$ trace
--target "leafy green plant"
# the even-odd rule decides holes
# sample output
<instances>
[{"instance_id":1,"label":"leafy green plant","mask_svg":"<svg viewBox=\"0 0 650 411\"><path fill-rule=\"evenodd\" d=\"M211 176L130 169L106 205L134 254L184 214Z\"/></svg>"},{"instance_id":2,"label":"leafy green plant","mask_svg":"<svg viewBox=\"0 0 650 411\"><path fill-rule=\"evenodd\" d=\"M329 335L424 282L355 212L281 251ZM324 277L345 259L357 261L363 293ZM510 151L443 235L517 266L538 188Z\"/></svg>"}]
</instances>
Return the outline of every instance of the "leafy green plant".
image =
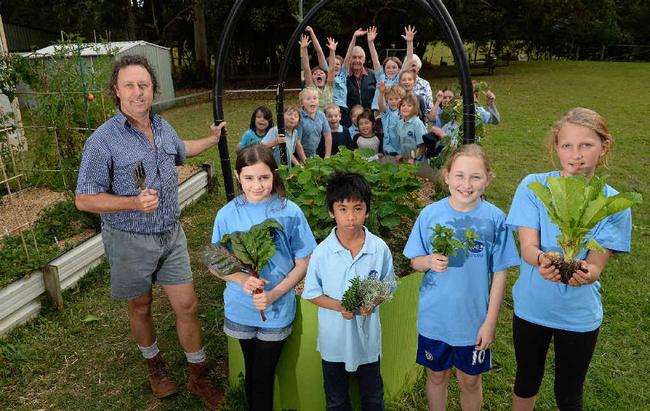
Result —
<instances>
[{"instance_id":1,"label":"leafy green plant","mask_svg":"<svg viewBox=\"0 0 650 411\"><path fill-rule=\"evenodd\" d=\"M433 231L431 239L433 252L447 256L449 255L456 256L458 249L462 249L467 255L469 249L474 248L474 241L479 237L477 233L470 228L465 228L465 233L462 241L454 237L455 231L453 228L447 227L440 224L436 224L435 228L428 227Z\"/></svg>"},{"instance_id":2,"label":"leafy green plant","mask_svg":"<svg viewBox=\"0 0 650 411\"><path fill-rule=\"evenodd\" d=\"M329 234L333 223L328 211L325 197L327 177L335 171L342 170L359 173L366 177L372 187L371 212L365 223L369 230L380 235L389 235L402 222L402 218L415 219L416 210L421 206L414 193L422 184L414 177L415 167L407 164L380 163L376 161L370 161L360 153L341 148L340 152L326 160L316 157L308 159L304 168L294 167L289 172L285 167L281 168L290 199L302 209L317 240L322 240Z\"/></svg>"},{"instance_id":3,"label":"leafy green plant","mask_svg":"<svg viewBox=\"0 0 650 411\"><path fill-rule=\"evenodd\" d=\"M234 255L257 274L268 262L272 258L276 251L272 233L276 230L282 230L282 225L274 219L269 218L260 223L253 225L248 231L240 232L234 232L223 236L221 243L223 245L231 244Z\"/></svg>"},{"instance_id":4,"label":"leafy green plant","mask_svg":"<svg viewBox=\"0 0 650 411\"><path fill-rule=\"evenodd\" d=\"M345 310L353 312L360 308L371 310L376 306L392 298L392 291L393 283L389 281L382 281L373 276L362 279L359 277L355 277L350 280L350 286L346 290L343 296L341 303Z\"/></svg>"},{"instance_id":5,"label":"leafy green plant","mask_svg":"<svg viewBox=\"0 0 650 411\"><path fill-rule=\"evenodd\" d=\"M268 262L276 252L276 248L273 242L273 233L277 230L282 230L282 225L274 219L268 218L262 222L252 226L248 231L236 232L224 235L221 241L221 245L225 246L230 243L235 257L241 261L254 277L260 278L259 272ZM263 310L259 310L263 320L266 321L266 317ZM262 293L263 289L258 289L254 293Z\"/></svg>"},{"instance_id":6,"label":"leafy green plant","mask_svg":"<svg viewBox=\"0 0 650 411\"><path fill-rule=\"evenodd\" d=\"M601 245L593 238L588 238L591 230L600 222L607 217L622 211L642 202L641 194L633 192L620 193L609 197L605 196L606 177L595 176L590 179L580 176L560 177L547 177L548 187L537 181L531 183L527 186L540 200L546 207L550 220L559 227L560 233L557 237L559 245L563 253L562 257L556 253L547 253L547 257L551 259L560 271L563 281L567 282L577 267L573 262L583 248L600 252L604 251Z\"/></svg>"}]
</instances>

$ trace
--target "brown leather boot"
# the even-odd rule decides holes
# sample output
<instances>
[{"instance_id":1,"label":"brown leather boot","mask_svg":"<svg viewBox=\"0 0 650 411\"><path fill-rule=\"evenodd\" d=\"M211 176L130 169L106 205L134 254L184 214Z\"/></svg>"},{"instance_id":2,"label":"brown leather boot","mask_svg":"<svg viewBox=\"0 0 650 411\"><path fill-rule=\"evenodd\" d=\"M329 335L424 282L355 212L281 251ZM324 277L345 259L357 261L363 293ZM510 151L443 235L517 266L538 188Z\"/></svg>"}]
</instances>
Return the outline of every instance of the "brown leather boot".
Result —
<instances>
[{"instance_id":1,"label":"brown leather boot","mask_svg":"<svg viewBox=\"0 0 650 411\"><path fill-rule=\"evenodd\" d=\"M218 387L216 387L209 377L209 372L210 370L205 361L201 363L190 363L190 374L187 387L190 392L198 396L203 402L206 407L210 409L216 409L222 403L224 396L224 390Z\"/></svg>"},{"instance_id":2,"label":"brown leather boot","mask_svg":"<svg viewBox=\"0 0 650 411\"><path fill-rule=\"evenodd\" d=\"M178 387L171 377L169 371L167 363L165 362L160 353L151 359L146 359L145 362L148 368L148 378L154 396L160 399L168 397L178 392Z\"/></svg>"}]
</instances>

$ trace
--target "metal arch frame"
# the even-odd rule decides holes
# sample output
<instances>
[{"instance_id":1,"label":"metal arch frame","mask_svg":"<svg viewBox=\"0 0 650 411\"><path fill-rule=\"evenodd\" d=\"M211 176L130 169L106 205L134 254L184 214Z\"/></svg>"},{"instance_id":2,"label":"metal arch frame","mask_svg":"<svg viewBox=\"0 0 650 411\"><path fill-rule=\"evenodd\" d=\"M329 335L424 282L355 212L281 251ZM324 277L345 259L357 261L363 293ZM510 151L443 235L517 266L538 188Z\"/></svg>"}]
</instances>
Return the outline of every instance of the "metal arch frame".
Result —
<instances>
[{"instance_id":1,"label":"metal arch frame","mask_svg":"<svg viewBox=\"0 0 650 411\"><path fill-rule=\"evenodd\" d=\"M441 0L416 0L437 22L442 27L447 40L451 47L453 57L458 68L460 82L463 98L463 110L464 144L473 143L475 138L475 109L470 69L465 53L463 43L456 27L448 11ZM248 0L236 0L224 25L215 65L214 102L213 112L215 123L223 122L223 75L227 52L230 45L233 31ZM277 125L279 133L284 133L284 92L289 65L299 36L313 18L330 0L322 0L313 6L296 28L285 48L285 54L279 71L276 96L276 103ZM234 198L234 190L228 150L226 133L223 133L218 146L219 150L227 200Z\"/></svg>"}]
</instances>

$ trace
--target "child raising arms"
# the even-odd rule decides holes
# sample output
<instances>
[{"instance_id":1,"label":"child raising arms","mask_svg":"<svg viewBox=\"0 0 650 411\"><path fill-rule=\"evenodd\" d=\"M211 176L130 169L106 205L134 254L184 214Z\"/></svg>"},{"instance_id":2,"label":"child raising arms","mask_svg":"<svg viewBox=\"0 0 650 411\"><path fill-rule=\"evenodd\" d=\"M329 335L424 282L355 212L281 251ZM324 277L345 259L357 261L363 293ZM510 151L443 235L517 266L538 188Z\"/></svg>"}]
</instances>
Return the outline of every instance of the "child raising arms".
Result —
<instances>
[{"instance_id":1,"label":"child raising arms","mask_svg":"<svg viewBox=\"0 0 650 411\"><path fill-rule=\"evenodd\" d=\"M268 218L273 218L284 227L274 235L275 253L271 260L261 269L259 279L241 271L224 276L216 272L211 272L226 281L224 296L224 331L228 336L238 339L244 356L245 368L245 390L250 410L271 410L273 403L273 386L275 369L284 341L291 333L296 310L294 286L304 277L311 252L317 245L303 213L296 204L288 200L271 150L260 143L239 151L236 161L236 178L242 193L219 210L216 216L212 238L213 243L219 243L224 235L239 231L248 231L252 225L260 223ZM266 310L267 321L262 320L259 310ZM259 288L262 292L256 293Z\"/></svg>"},{"instance_id":2,"label":"child raising arms","mask_svg":"<svg viewBox=\"0 0 650 411\"><path fill-rule=\"evenodd\" d=\"M330 216L336 221L336 226L327 238L317 246L310 262L302 297L318 305L318 350L321 354L327 410L351 410L348 385L349 374L355 373L359 386L362 410L384 410L383 385L380 373L381 339L381 328L378 308L358 313L346 311L340 302L351 280L356 277L365 278L375 275L378 279L394 282L392 254L383 240L371 233L363 225L370 211L371 190L367 180L357 173L336 172L329 177L326 196Z\"/></svg>"},{"instance_id":3,"label":"child raising arms","mask_svg":"<svg viewBox=\"0 0 650 411\"><path fill-rule=\"evenodd\" d=\"M456 374L460 388L460 402L463 410L480 410L482 399L481 374L491 369L491 345L494 340L498 314L503 297L506 280L506 268L518 264L518 256L512 233L505 224L505 213L481 198L492 177L492 173L485 153L478 145L464 145L452 154L443 169L444 179L449 188L450 196L425 207L417 218L404 250L404 255L410 259L413 269L425 272L420 288L417 327L419 335L416 362L425 367L427 375L426 392L430 411L446 409L447 389L452 367L456 367ZM444 256L433 249L431 235L436 224L454 229L456 238L462 238L466 228L472 229L479 236L465 254L461 248L456 256Z\"/></svg>"},{"instance_id":4,"label":"child raising arms","mask_svg":"<svg viewBox=\"0 0 650 411\"><path fill-rule=\"evenodd\" d=\"M269 129L273 127L273 117L271 111L265 106L260 106L253 111L250 122L249 129L245 131L239 143L237 144L236 151L238 151L250 145L257 144L265 137Z\"/></svg>"},{"instance_id":5,"label":"child raising arms","mask_svg":"<svg viewBox=\"0 0 650 411\"><path fill-rule=\"evenodd\" d=\"M613 142L605 121L597 112L584 108L575 108L563 115L549 130L549 143L559 160L562 170L529 175L523 179L516 191L506 223L518 229L521 252L520 274L512 290L514 303L513 336L517 367L513 400L513 410L533 410L537 393L543 378L546 355L552 338L555 352L555 373L554 390L557 407L561 410L581 410L583 406L582 398L584 381L595 347L600 325L603 317L599 279L611 254L630 251L631 231L631 211L627 209L604 219L591 230L588 237L594 239L605 248L605 252L583 251L577 256L582 262L582 269L573 274L567 285L560 282L559 272L542 253L550 251L561 252L557 238L560 229L550 221L546 208L527 186L534 180L548 186L547 176L582 176L592 178L597 168L606 159ZM605 185L605 195L610 196L618 193L612 187Z\"/></svg>"}]
</instances>

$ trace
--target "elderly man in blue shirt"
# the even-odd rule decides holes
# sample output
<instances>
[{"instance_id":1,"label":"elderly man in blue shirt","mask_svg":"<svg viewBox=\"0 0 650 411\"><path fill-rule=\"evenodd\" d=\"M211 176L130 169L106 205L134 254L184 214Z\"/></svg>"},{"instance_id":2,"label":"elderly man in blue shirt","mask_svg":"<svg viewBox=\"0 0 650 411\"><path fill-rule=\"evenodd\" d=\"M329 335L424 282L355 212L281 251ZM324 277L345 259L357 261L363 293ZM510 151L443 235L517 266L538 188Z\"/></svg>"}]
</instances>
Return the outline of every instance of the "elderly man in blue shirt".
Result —
<instances>
[{"instance_id":1,"label":"elderly man in blue shirt","mask_svg":"<svg viewBox=\"0 0 650 411\"><path fill-rule=\"evenodd\" d=\"M206 406L216 409L224 395L210 380L197 313L198 302L194 289L185 235L179 221L180 211L178 200L176 165L182 164L186 157L194 156L217 144L225 123L210 128L210 135L202 139L183 141L163 118L151 112L153 99L158 89L158 82L148 61L143 56L124 56L115 63L111 79L110 90L120 112L99 127L85 143L76 190L76 205L81 210L100 214L102 221L102 237L111 270L112 298L127 302L131 332L143 355L149 371L149 381L154 395L159 399L175 394L178 390L159 351L151 311L153 282L159 283L166 293L175 313L178 336L190 366L188 390L200 397Z\"/></svg>"}]
</instances>

